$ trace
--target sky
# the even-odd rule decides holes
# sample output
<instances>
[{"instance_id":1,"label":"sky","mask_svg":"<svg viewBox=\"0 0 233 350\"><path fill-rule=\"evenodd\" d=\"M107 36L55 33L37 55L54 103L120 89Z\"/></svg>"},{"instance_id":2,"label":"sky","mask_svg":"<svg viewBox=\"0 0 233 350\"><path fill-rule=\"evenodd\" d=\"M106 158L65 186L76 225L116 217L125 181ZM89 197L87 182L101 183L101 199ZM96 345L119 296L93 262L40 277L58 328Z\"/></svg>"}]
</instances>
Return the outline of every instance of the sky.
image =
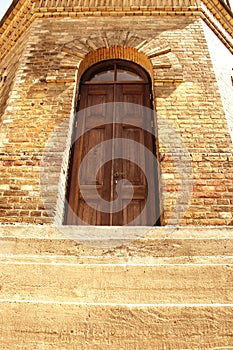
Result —
<instances>
[{"instance_id":1,"label":"sky","mask_svg":"<svg viewBox=\"0 0 233 350\"><path fill-rule=\"evenodd\" d=\"M0 0L0 19L2 18L9 7L12 1L13 0Z\"/></svg>"}]
</instances>

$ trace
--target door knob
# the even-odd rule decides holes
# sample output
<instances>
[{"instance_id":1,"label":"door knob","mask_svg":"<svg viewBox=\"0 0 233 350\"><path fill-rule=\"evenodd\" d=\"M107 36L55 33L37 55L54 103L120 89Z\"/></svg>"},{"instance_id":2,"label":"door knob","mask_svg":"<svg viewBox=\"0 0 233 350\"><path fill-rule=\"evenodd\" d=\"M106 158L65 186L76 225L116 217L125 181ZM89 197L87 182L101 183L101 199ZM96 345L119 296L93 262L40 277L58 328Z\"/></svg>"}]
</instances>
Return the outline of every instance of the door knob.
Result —
<instances>
[{"instance_id":1,"label":"door knob","mask_svg":"<svg viewBox=\"0 0 233 350\"><path fill-rule=\"evenodd\" d=\"M125 172L115 172L113 176L114 178L114 183L117 184L118 183L118 179L121 175L125 175Z\"/></svg>"},{"instance_id":2,"label":"door knob","mask_svg":"<svg viewBox=\"0 0 233 350\"><path fill-rule=\"evenodd\" d=\"M117 172L115 173L114 174L114 178L119 178L120 175L125 175L125 172Z\"/></svg>"}]
</instances>

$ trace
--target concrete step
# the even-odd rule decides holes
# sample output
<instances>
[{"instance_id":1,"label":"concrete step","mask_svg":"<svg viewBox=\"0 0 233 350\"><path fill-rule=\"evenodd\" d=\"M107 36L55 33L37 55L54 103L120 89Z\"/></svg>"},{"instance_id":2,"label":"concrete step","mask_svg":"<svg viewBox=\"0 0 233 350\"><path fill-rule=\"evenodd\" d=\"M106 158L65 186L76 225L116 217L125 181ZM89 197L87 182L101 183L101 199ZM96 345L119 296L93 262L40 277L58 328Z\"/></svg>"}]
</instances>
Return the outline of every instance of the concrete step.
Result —
<instances>
[{"instance_id":1,"label":"concrete step","mask_svg":"<svg viewBox=\"0 0 233 350\"><path fill-rule=\"evenodd\" d=\"M202 305L155 305L99 304L70 303L40 302L35 300L30 302L19 302L9 301L0 303L1 323L1 349L8 350L25 349L68 350L119 350L123 349L138 350L189 350L193 349L204 350L210 349L214 350L221 349L233 349L233 305L216 305L212 304Z\"/></svg>"},{"instance_id":2,"label":"concrete step","mask_svg":"<svg viewBox=\"0 0 233 350\"><path fill-rule=\"evenodd\" d=\"M46 226L29 226L0 226L0 313L1 317L0 336L0 349L77 350L95 349L166 350L233 349L233 232L232 228L151 228L144 237L136 233L137 239L129 239L127 228L79 228L68 228L66 233L57 228Z\"/></svg>"},{"instance_id":3,"label":"concrete step","mask_svg":"<svg viewBox=\"0 0 233 350\"><path fill-rule=\"evenodd\" d=\"M213 261L228 259L232 259L233 243L233 229L228 227L222 228L176 228L172 229L160 228L151 228L145 236L138 235L137 239L132 240L127 240L128 233L127 228L114 228L112 234L109 228L85 228L78 229L72 234L72 227L62 231L58 228L49 226L30 226L0 226L0 256L1 260L5 256L13 256L17 259L32 257L42 260L42 258L63 261L100 264L137 263L151 264L170 261L172 263L205 263L207 259L213 257ZM90 235L90 230L95 231L95 235ZM118 235L123 235L125 239L119 239ZM96 239L99 233L99 240ZM68 237L73 235L73 239ZM78 235L80 239L75 239Z\"/></svg>"},{"instance_id":4,"label":"concrete step","mask_svg":"<svg viewBox=\"0 0 233 350\"><path fill-rule=\"evenodd\" d=\"M19 300L49 300L58 301L87 302L144 304L177 303L181 304L198 303L202 304L208 303L227 304L233 301L233 264L222 265L182 264L144 265L89 264L37 263L5 263L0 263L0 300L12 299Z\"/></svg>"}]
</instances>

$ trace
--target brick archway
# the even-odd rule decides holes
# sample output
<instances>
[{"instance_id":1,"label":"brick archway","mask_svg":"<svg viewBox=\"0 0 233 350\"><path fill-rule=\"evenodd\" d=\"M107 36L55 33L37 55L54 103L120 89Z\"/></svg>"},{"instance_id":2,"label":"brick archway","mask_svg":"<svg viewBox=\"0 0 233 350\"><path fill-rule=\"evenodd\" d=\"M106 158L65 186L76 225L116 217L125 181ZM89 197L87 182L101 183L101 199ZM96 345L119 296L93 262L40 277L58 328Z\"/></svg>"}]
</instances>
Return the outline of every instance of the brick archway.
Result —
<instances>
[{"instance_id":1,"label":"brick archway","mask_svg":"<svg viewBox=\"0 0 233 350\"><path fill-rule=\"evenodd\" d=\"M102 60L111 59L120 59L129 60L142 66L150 75L153 87L155 82L176 83L183 82L183 68L178 56L173 51L168 42L163 38L143 38L132 32L122 30L118 30L116 35L116 31L101 32L97 35L93 35L87 38L77 38L65 44L60 47L60 55L61 59L60 63L62 68L78 69L78 77L80 77L85 70L92 65Z\"/></svg>"},{"instance_id":2,"label":"brick archway","mask_svg":"<svg viewBox=\"0 0 233 350\"><path fill-rule=\"evenodd\" d=\"M153 67L151 62L149 58L143 53L134 48L130 47L112 46L108 48L106 47L100 48L94 51L87 54L85 58L81 62L79 68L78 74L78 78L82 77L83 72L91 66L101 61L112 59L118 59L127 60L138 64L145 69L153 82Z\"/></svg>"}]
</instances>

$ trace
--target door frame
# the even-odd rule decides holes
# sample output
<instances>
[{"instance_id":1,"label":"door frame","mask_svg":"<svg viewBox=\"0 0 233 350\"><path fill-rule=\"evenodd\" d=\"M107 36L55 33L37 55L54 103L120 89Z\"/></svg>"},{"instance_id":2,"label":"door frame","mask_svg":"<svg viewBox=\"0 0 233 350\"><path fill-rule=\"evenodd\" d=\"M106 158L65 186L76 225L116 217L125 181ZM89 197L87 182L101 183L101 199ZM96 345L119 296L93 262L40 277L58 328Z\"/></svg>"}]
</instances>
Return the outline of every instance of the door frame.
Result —
<instances>
[{"instance_id":1,"label":"door frame","mask_svg":"<svg viewBox=\"0 0 233 350\"><path fill-rule=\"evenodd\" d=\"M81 92L82 86L87 85L97 85L101 84L103 85L112 84L116 85L127 84L147 84L149 88L150 94L150 100L149 107L155 111L154 103L152 97L152 86L151 79L148 73L141 66L134 62L122 59L108 59L96 63L90 67L82 74L79 85L78 94L78 101L76 105L76 111L79 111L80 105ZM98 82L94 82L88 81L93 74L98 74L102 69L107 67L109 65L114 65L114 81L108 81L110 82L103 81L102 83ZM143 80L137 81L117 81L117 65L122 65L122 68L128 69L137 73ZM155 201L156 208L159 212L159 218L154 226L160 226L161 224L160 219L161 215L160 208L160 191L159 180L160 176L159 172L155 170L155 194L157 191L158 195ZM66 204L70 194L71 184L71 176L73 164L73 159L74 145L72 145L70 153L70 157L67 183L66 190ZM157 156L158 145L157 140L156 134L155 136L153 146L153 153ZM67 212L69 204L65 208L64 224L67 225ZM153 126L157 132L157 124L155 118L153 119ZM75 132L75 126L73 129L73 135Z\"/></svg>"}]
</instances>

